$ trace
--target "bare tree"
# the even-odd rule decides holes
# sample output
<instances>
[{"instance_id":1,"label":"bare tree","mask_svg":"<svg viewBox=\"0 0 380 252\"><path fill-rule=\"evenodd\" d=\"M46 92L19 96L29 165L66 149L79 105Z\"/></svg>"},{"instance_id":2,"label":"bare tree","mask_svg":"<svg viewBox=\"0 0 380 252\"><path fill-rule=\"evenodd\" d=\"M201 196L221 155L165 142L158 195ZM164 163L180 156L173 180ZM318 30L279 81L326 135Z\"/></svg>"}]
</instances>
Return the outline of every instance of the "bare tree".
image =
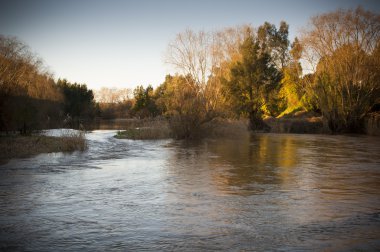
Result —
<instances>
[{"instance_id":1,"label":"bare tree","mask_svg":"<svg viewBox=\"0 0 380 252\"><path fill-rule=\"evenodd\" d=\"M103 87L99 90L95 90L95 100L99 102L100 103L122 103L132 99L132 90L127 88L120 88L122 89L112 88Z\"/></svg>"},{"instance_id":2,"label":"bare tree","mask_svg":"<svg viewBox=\"0 0 380 252\"><path fill-rule=\"evenodd\" d=\"M316 70L316 67L320 59L324 57L330 56L338 49L346 45L352 45L367 53L371 53L375 48L380 36L380 15L365 10L359 7L354 10L346 10L340 9L336 11L315 16L311 18L309 28L303 31L303 35L301 40L304 47L304 53L303 58L306 59L312 68L312 70Z\"/></svg>"},{"instance_id":3,"label":"bare tree","mask_svg":"<svg viewBox=\"0 0 380 252\"><path fill-rule=\"evenodd\" d=\"M223 93L221 82L222 76L228 78L230 65L241 58L239 50L239 46L244 39L245 35L247 29L253 29L248 25L232 27L213 32L207 32L203 31L195 32L188 29L181 33L177 34L176 38L169 44L166 57L166 63L173 65L183 76L191 76L186 80L193 80L188 84L194 89L198 89L192 92L204 100L204 110L210 120L215 117L221 114L221 111L225 111L224 107L226 102Z\"/></svg>"},{"instance_id":4,"label":"bare tree","mask_svg":"<svg viewBox=\"0 0 380 252\"><path fill-rule=\"evenodd\" d=\"M212 63L211 54L210 54L212 42L211 38L211 34L203 31L195 32L191 30L187 29L182 33L177 34L175 40L169 44L166 62L174 66L184 75L190 75L193 80L195 80L198 85L205 86L206 84L207 76L211 73Z\"/></svg>"}]
</instances>

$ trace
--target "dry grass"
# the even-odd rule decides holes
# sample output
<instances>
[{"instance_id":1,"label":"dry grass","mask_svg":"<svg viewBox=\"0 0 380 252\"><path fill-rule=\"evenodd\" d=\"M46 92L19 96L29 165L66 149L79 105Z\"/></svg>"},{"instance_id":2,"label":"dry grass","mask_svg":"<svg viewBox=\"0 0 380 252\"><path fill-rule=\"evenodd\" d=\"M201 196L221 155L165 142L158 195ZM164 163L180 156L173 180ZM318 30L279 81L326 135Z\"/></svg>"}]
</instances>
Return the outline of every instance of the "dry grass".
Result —
<instances>
[{"instance_id":1,"label":"dry grass","mask_svg":"<svg viewBox=\"0 0 380 252\"><path fill-rule=\"evenodd\" d=\"M41 153L62 152L70 152L78 150L84 151L83 150L87 149L87 145L85 137L83 132L73 132L69 133L66 133L60 137L46 136L41 135L23 136L15 135L17 136L0 136L0 163L4 163L8 160L14 158L23 158L33 156Z\"/></svg>"},{"instance_id":2,"label":"dry grass","mask_svg":"<svg viewBox=\"0 0 380 252\"><path fill-rule=\"evenodd\" d=\"M135 124L129 127L123 131L119 131L115 137L119 139L145 140L164 139L171 137L171 132L168 125L167 121L163 119L152 119L150 120L141 120Z\"/></svg>"},{"instance_id":3,"label":"dry grass","mask_svg":"<svg viewBox=\"0 0 380 252\"><path fill-rule=\"evenodd\" d=\"M69 151L67 152L79 150L83 151L87 149L87 142L85 136L85 132L83 131L64 131L60 138L62 151Z\"/></svg>"}]
</instances>

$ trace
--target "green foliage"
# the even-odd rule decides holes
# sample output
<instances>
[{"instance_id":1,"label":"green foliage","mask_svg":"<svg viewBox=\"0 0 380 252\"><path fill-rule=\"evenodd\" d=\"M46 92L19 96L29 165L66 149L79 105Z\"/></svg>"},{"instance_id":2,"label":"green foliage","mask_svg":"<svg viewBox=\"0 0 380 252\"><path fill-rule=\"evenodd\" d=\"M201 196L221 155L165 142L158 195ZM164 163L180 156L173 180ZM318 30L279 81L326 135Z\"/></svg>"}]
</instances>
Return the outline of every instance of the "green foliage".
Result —
<instances>
[{"instance_id":1,"label":"green foliage","mask_svg":"<svg viewBox=\"0 0 380 252\"><path fill-rule=\"evenodd\" d=\"M64 113L75 119L89 119L94 117L96 113L96 108L94 100L94 96L92 90L87 89L87 86L84 84L71 83L64 79L60 79L57 81L57 85L60 89L64 96Z\"/></svg>"},{"instance_id":2,"label":"green foliage","mask_svg":"<svg viewBox=\"0 0 380 252\"><path fill-rule=\"evenodd\" d=\"M255 30L249 26L239 29L228 29L215 33L193 32L189 30L178 35L176 40L170 46L170 62L184 73L183 75L167 76L164 82L155 90L150 86L137 86L133 92L134 100L128 97L121 102L111 97L112 102L104 101L101 105L95 104L93 92L84 84L71 83L64 79L55 83L51 75L43 70L40 60L31 53L28 47L16 39L0 36L0 130L19 130L25 134L32 129L43 128L61 115L66 115L73 119L89 119L102 112L103 117L111 118L128 115L135 115L140 118L164 115L168 118L172 132L176 138L190 138L198 136L204 124L220 116L229 117L235 115L248 117L251 129L267 131L268 127L261 118L265 116L282 116L298 111L318 111L322 113L328 127L333 132L359 132L363 130L364 119L375 105L380 103L380 44L379 15L359 8L352 10L340 10L311 18L311 29L305 33L301 42L296 37L290 47L288 36L289 25L285 22L281 22L279 28L267 22ZM307 60L316 71L303 76L300 61Z\"/></svg>"},{"instance_id":3,"label":"green foliage","mask_svg":"<svg viewBox=\"0 0 380 252\"><path fill-rule=\"evenodd\" d=\"M309 98L306 93L306 88L307 82L301 78L302 73L302 69L301 65L299 61L301 57L303 48L299 41L297 36L291 46L291 50L289 52L289 59L286 66L282 68L283 77L281 81L281 87L278 94L280 111L282 111L279 117L293 112L299 110L307 110L311 109L308 103Z\"/></svg>"},{"instance_id":4,"label":"green foliage","mask_svg":"<svg viewBox=\"0 0 380 252\"><path fill-rule=\"evenodd\" d=\"M135 100L135 103L133 109L137 116L142 117L140 118L150 117L154 117L158 115L159 113L158 107L156 106L153 88L150 84L146 89L142 86L139 86L135 88L133 92Z\"/></svg>"},{"instance_id":5,"label":"green foliage","mask_svg":"<svg viewBox=\"0 0 380 252\"><path fill-rule=\"evenodd\" d=\"M264 113L263 108L267 105L266 101L268 100L270 93L278 87L281 78L281 74L275 66L271 56L266 49L265 45L261 41L254 38L253 34L248 34L240 49L242 57L242 60L235 63L230 69L231 77L225 84L228 91L228 94L232 100L236 110L239 114L248 116L250 120L250 129L263 130L267 128L262 119Z\"/></svg>"},{"instance_id":6,"label":"green foliage","mask_svg":"<svg viewBox=\"0 0 380 252\"><path fill-rule=\"evenodd\" d=\"M261 48L266 50L266 52L270 54L272 62L275 64L278 69L282 69L286 64L289 56L288 49L289 45L288 34L289 25L285 22L283 20L280 24L280 26L278 30L275 25L270 23L266 22L258 28L257 36L257 40L260 44Z\"/></svg>"},{"instance_id":7,"label":"green foliage","mask_svg":"<svg viewBox=\"0 0 380 252\"><path fill-rule=\"evenodd\" d=\"M291 67L285 67L283 70L283 77L281 81L281 88L279 94L279 96L282 100L283 104L281 104L283 109L293 109L301 106L301 102L300 101L303 94L303 89L301 85L301 80L299 76L298 72L295 67L289 66Z\"/></svg>"}]
</instances>

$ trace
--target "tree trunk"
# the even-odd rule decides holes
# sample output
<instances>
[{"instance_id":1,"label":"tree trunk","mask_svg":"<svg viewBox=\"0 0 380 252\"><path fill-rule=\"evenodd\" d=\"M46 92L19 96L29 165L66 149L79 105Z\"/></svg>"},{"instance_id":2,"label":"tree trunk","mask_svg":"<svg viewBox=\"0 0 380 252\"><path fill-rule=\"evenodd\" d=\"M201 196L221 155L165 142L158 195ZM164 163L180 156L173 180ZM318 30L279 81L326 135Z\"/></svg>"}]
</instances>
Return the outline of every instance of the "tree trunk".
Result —
<instances>
[{"instance_id":1,"label":"tree trunk","mask_svg":"<svg viewBox=\"0 0 380 252\"><path fill-rule=\"evenodd\" d=\"M251 111L249 115L249 129L253 131L258 131L269 132L271 128L265 123L259 113Z\"/></svg>"}]
</instances>

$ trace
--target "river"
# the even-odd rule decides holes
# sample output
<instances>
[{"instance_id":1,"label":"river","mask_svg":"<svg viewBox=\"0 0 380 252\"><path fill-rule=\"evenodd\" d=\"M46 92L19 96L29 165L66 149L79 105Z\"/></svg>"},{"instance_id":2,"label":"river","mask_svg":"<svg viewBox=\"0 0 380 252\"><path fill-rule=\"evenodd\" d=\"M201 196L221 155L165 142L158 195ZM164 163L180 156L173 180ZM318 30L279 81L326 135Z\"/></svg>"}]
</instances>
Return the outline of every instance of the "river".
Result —
<instances>
[{"instance_id":1,"label":"river","mask_svg":"<svg viewBox=\"0 0 380 252\"><path fill-rule=\"evenodd\" d=\"M149 141L122 140L113 138L116 130L97 130L87 134L89 149L85 152L42 154L32 158L15 159L0 167L0 251L210 251L214 250L241 251L380 251L380 139L363 136L344 136L273 134L260 134L222 139L210 139L194 142L169 140Z\"/></svg>"}]
</instances>

